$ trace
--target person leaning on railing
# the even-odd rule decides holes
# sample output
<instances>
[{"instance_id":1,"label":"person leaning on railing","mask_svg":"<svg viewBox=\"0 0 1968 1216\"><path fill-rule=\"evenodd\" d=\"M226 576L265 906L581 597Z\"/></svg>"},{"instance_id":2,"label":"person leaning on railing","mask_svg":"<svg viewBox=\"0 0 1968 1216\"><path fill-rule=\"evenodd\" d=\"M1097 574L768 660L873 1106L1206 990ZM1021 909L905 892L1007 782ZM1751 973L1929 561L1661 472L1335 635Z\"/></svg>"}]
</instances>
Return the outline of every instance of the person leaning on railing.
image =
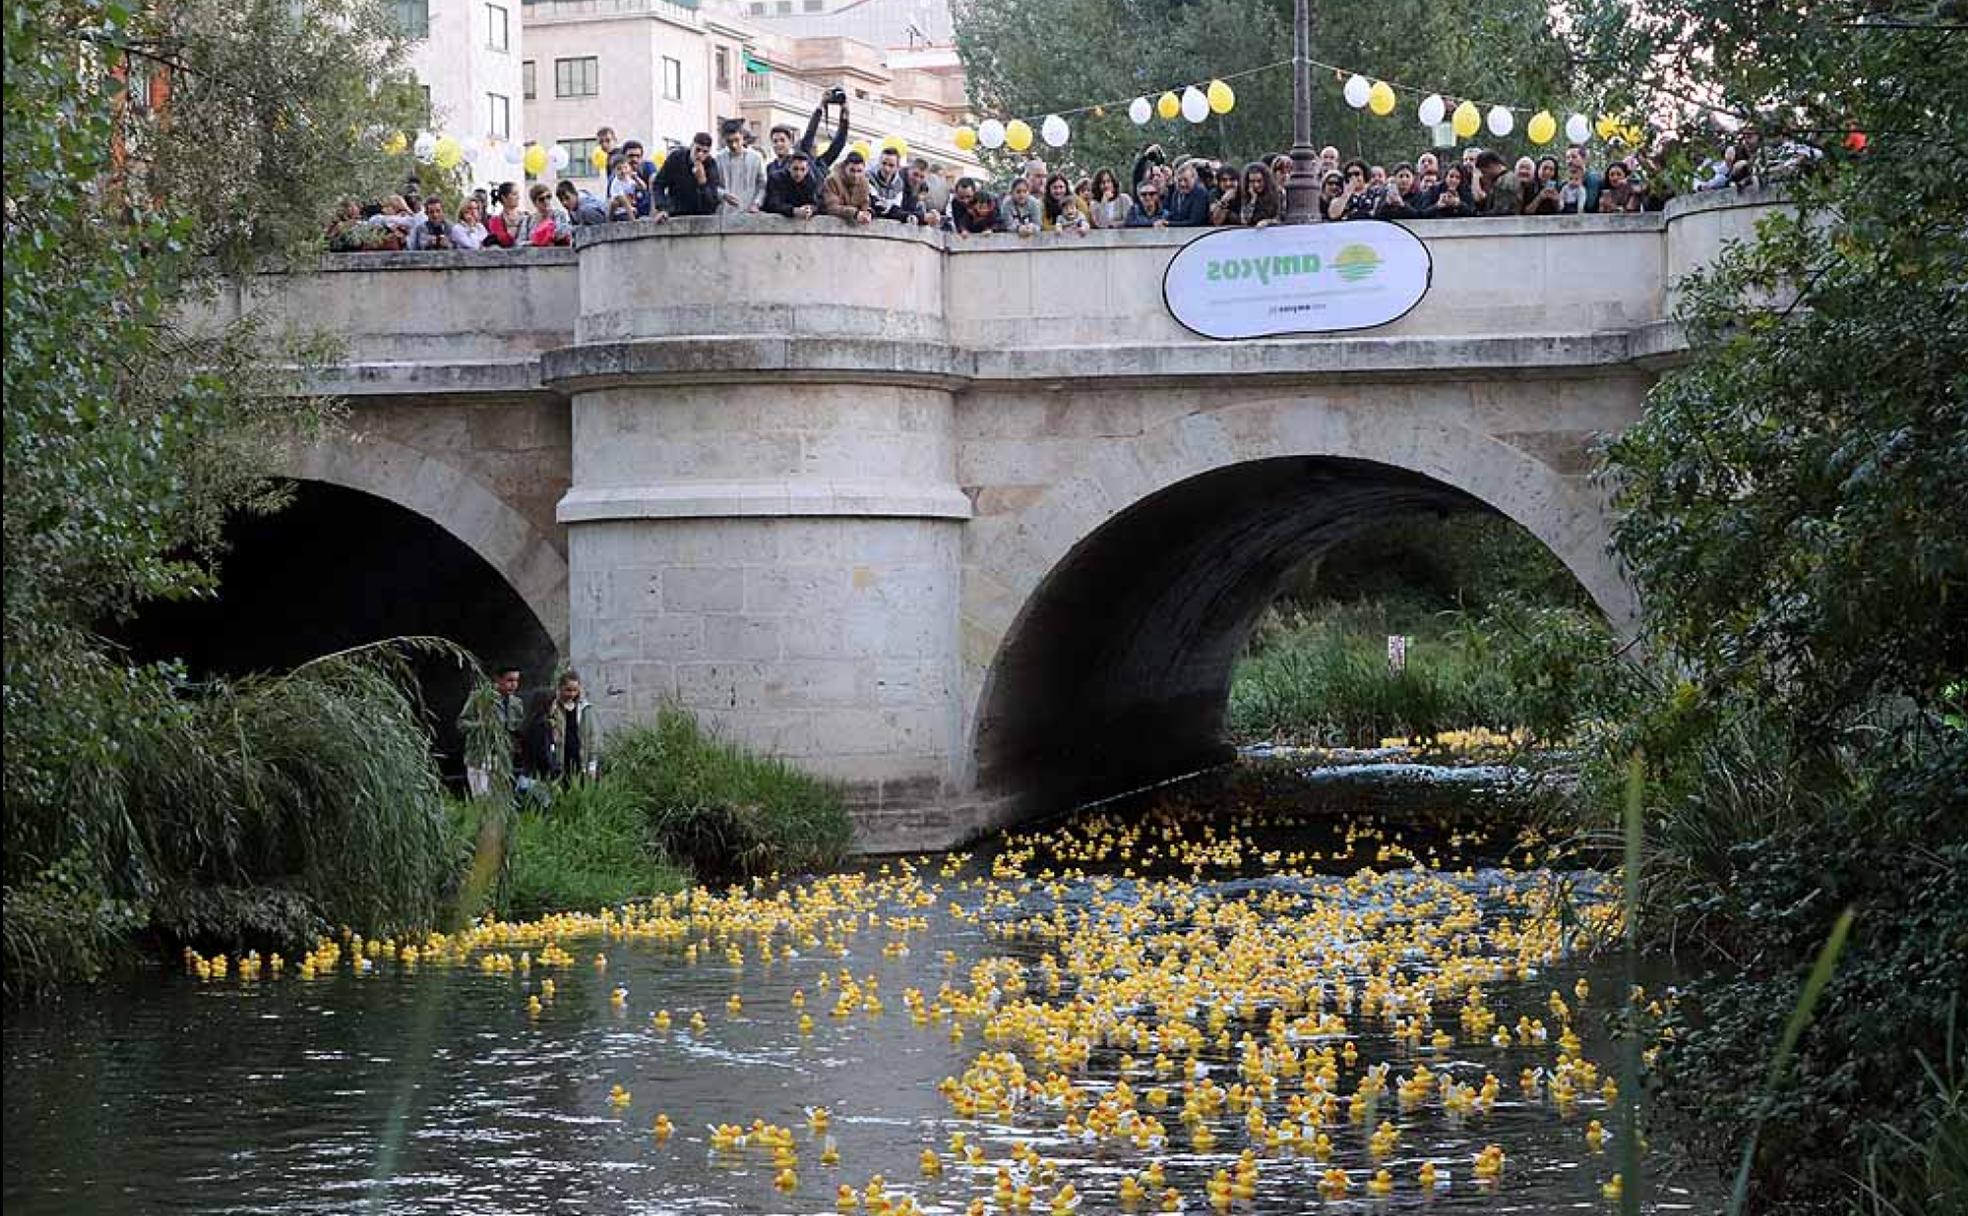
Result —
<instances>
[{"instance_id":1,"label":"person leaning on railing","mask_svg":"<svg viewBox=\"0 0 1968 1216\"><path fill-rule=\"evenodd\" d=\"M784 170L768 172L763 209L769 213L797 220L808 220L822 211L820 185L810 157L798 156L790 159Z\"/></svg>"}]
</instances>

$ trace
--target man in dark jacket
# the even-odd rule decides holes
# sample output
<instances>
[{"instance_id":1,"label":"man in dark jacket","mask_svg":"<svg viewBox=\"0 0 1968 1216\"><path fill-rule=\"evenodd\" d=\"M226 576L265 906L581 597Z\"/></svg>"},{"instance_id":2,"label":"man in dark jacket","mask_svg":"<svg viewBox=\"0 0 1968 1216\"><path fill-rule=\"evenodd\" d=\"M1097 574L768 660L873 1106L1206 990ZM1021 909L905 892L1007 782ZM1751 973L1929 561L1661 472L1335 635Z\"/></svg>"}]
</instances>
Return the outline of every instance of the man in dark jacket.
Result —
<instances>
[{"instance_id":1,"label":"man in dark jacket","mask_svg":"<svg viewBox=\"0 0 1968 1216\"><path fill-rule=\"evenodd\" d=\"M721 202L722 182L713 154L713 140L709 132L698 132L687 149L680 149L667 157L656 178L669 199L668 212L675 216L695 216L715 214Z\"/></svg>"},{"instance_id":2,"label":"man in dark jacket","mask_svg":"<svg viewBox=\"0 0 1968 1216\"><path fill-rule=\"evenodd\" d=\"M1151 180L1144 180L1138 187L1124 226L1131 228L1143 228L1147 227L1164 228L1169 226L1169 214L1160 196L1160 188Z\"/></svg>"},{"instance_id":3,"label":"man in dark jacket","mask_svg":"<svg viewBox=\"0 0 1968 1216\"><path fill-rule=\"evenodd\" d=\"M768 163L768 186L772 176L786 171L794 158L802 158L809 162L809 178L817 184L821 182L836 160L846 151L849 131L848 107L844 95L839 103L840 111L838 124L825 155L815 155L815 141L829 103L824 101L813 111L803 135L796 138L791 127L783 124L774 126L768 134L774 154Z\"/></svg>"},{"instance_id":4,"label":"man in dark jacket","mask_svg":"<svg viewBox=\"0 0 1968 1216\"><path fill-rule=\"evenodd\" d=\"M819 184L811 169L811 157L793 157L787 164L784 171L768 173L763 211L798 220L807 220L820 213Z\"/></svg>"},{"instance_id":5,"label":"man in dark jacket","mask_svg":"<svg viewBox=\"0 0 1968 1216\"><path fill-rule=\"evenodd\" d=\"M1195 164L1187 161L1176 171L1174 191L1168 200L1168 227L1205 227L1209 222L1210 193L1199 181Z\"/></svg>"}]
</instances>

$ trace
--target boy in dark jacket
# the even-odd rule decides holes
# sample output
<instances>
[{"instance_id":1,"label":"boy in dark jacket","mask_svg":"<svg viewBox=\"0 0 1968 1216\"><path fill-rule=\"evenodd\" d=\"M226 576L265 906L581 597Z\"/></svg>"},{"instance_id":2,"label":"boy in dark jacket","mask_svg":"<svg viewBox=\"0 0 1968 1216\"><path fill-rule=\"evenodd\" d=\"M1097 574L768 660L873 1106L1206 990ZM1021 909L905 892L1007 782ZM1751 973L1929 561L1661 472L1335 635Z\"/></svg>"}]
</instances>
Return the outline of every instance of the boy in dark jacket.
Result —
<instances>
[{"instance_id":1,"label":"boy in dark jacket","mask_svg":"<svg viewBox=\"0 0 1968 1216\"><path fill-rule=\"evenodd\" d=\"M691 145L668 156L657 176L657 182L668 196L668 211L675 216L714 215L721 202L722 182L713 154L713 140L708 132L699 132L693 138Z\"/></svg>"},{"instance_id":2,"label":"boy in dark jacket","mask_svg":"<svg viewBox=\"0 0 1968 1216\"><path fill-rule=\"evenodd\" d=\"M768 173L763 211L799 220L810 219L821 210L819 184L812 170L810 158L798 157L790 160L783 171Z\"/></svg>"}]
</instances>

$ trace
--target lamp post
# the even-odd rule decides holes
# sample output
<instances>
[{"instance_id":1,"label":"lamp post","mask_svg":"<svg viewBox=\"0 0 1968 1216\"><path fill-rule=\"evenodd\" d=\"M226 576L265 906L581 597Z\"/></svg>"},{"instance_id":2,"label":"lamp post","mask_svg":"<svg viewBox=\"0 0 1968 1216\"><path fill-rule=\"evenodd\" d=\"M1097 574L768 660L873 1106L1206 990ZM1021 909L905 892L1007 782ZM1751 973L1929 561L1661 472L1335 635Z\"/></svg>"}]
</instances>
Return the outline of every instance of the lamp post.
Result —
<instances>
[{"instance_id":1,"label":"lamp post","mask_svg":"<svg viewBox=\"0 0 1968 1216\"><path fill-rule=\"evenodd\" d=\"M1311 144L1311 65L1309 61L1310 35L1309 0L1295 0L1293 70L1293 145L1290 152L1293 168L1286 186L1286 222L1296 224L1316 222L1319 202L1318 154Z\"/></svg>"}]
</instances>

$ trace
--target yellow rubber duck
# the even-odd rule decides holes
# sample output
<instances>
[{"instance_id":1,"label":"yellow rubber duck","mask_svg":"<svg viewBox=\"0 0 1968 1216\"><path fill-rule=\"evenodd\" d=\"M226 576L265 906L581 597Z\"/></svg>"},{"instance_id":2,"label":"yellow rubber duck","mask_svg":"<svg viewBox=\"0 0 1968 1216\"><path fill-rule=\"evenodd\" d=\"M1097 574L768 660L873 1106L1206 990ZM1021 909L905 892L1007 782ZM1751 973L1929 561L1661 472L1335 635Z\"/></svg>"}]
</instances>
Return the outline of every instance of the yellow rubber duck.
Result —
<instances>
[{"instance_id":1,"label":"yellow rubber duck","mask_svg":"<svg viewBox=\"0 0 1968 1216\"><path fill-rule=\"evenodd\" d=\"M841 1211L852 1211L860 1206L860 1199L855 1187L843 1182L838 1187L836 1195L836 1208Z\"/></svg>"},{"instance_id":2,"label":"yellow rubber duck","mask_svg":"<svg viewBox=\"0 0 1968 1216\"><path fill-rule=\"evenodd\" d=\"M1588 1122L1584 1134L1585 1141L1589 1149L1595 1153L1602 1150L1605 1137L1605 1131L1600 1121L1595 1119Z\"/></svg>"},{"instance_id":3,"label":"yellow rubber duck","mask_svg":"<svg viewBox=\"0 0 1968 1216\"><path fill-rule=\"evenodd\" d=\"M923 1148L919 1160L921 1173L926 1176L932 1177L942 1174L942 1163L934 1148Z\"/></svg>"},{"instance_id":4,"label":"yellow rubber duck","mask_svg":"<svg viewBox=\"0 0 1968 1216\"><path fill-rule=\"evenodd\" d=\"M799 1184L797 1173L789 1167L780 1170L774 1177L773 1182L774 1187L783 1192L790 1192L796 1190Z\"/></svg>"},{"instance_id":5,"label":"yellow rubber duck","mask_svg":"<svg viewBox=\"0 0 1968 1216\"><path fill-rule=\"evenodd\" d=\"M664 1143L674 1134L674 1126L666 1113L658 1113L653 1124L652 1133L657 1143Z\"/></svg>"},{"instance_id":6,"label":"yellow rubber duck","mask_svg":"<svg viewBox=\"0 0 1968 1216\"><path fill-rule=\"evenodd\" d=\"M1601 1187L1602 1195L1606 1200L1616 1203L1620 1202L1623 1197L1623 1179L1621 1174L1616 1173Z\"/></svg>"},{"instance_id":7,"label":"yellow rubber duck","mask_svg":"<svg viewBox=\"0 0 1968 1216\"><path fill-rule=\"evenodd\" d=\"M1387 1196L1393 1192L1395 1185L1393 1177L1387 1169L1380 1169L1367 1184L1366 1189L1370 1195L1381 1197Z\"/></svg>"},{"instance_id":8,"label":"yellow rubber duck","mask_svg":"<svg viewBox=\"0 0 1968 1216\"><path fill-rule=\"evenodd\" d=\"M612 1086L609 1096L609 1102L618 1107L625 1107L631 1103L631 1092L618 1082Z\"/></svg>"},{"instance_id":9,"label":"yellow rubber duck","mask_svg":"<svg viewBox=\"0 0 1968 1216\"><path fill-rule=\"evenodd\" d=\"M657 1010L652 1016L651 1021L652 1028L658 1031L668 1031L672 1025L672 1016L667 1009Z\"/></svg>"}]
</instances>

